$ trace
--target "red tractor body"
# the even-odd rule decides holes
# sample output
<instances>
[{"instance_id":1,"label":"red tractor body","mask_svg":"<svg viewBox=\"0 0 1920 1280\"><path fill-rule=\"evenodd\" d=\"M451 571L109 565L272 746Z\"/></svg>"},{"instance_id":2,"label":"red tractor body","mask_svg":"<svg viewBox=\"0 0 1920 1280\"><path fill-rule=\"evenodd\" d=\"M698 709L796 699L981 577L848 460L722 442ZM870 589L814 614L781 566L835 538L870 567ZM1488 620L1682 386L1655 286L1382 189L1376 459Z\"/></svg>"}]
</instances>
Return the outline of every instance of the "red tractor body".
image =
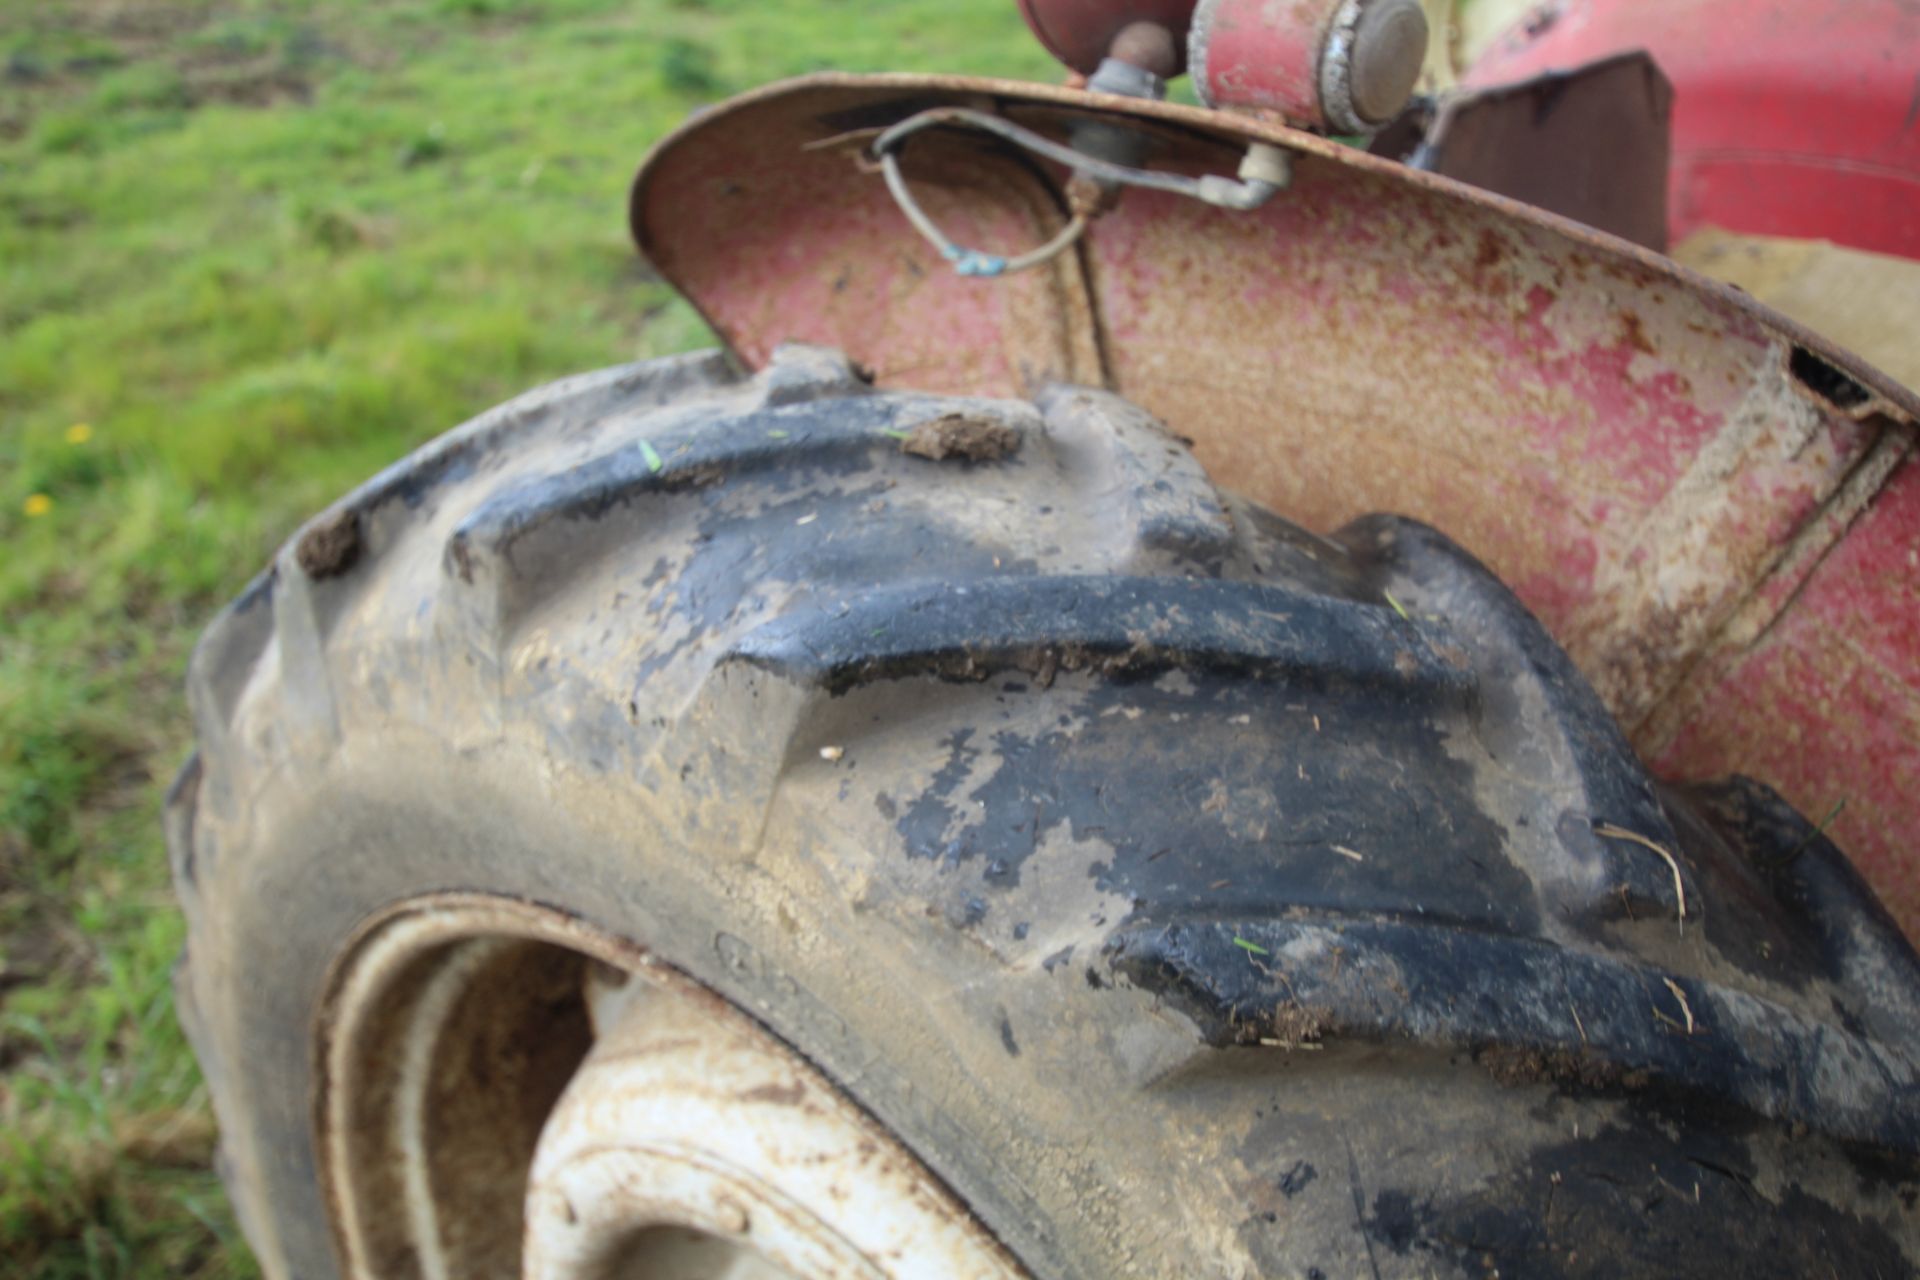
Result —
<instances>
[{"instance_id":1,"label":"red tractor body","mask_svg":"<svg viewBox=\"0 0 1920 1280\"><path fill-rule=\"evenodd\" d=\"M1620 52L1647 49L1675 86L1670 197L1673 242L1705 226L1752 234L1824 239L1864 250L1920 259L1920 8L1900 0L1848 0L1812 5L1786 0L1551 0L1494 42L1467 73L1468 84L1486 86L1572 69Z\"/></svg>"}]
</instances>

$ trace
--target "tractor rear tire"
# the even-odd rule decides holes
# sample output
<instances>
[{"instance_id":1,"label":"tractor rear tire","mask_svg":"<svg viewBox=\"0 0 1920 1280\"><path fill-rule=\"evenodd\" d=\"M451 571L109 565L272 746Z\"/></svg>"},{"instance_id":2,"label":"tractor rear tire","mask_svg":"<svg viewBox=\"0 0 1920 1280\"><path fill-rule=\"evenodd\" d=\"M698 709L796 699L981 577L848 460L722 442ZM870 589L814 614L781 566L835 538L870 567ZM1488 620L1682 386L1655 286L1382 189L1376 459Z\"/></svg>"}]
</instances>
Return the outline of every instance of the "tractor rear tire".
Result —
<instances>
[{"instance_id":1,"label":"tractor rear tire","mask_svg":"<svg viewBox=\"0 0 1920 1280\"><path fill-rule=\"evenodd\" d=\"M1920 985L1914 955L1824 836L1758 786L1658 787L1553 642L1484 568L1430 529L1382 516L1320 538L1216 490L1185 445L1117 396L1062 386L1013 402L875 390L837 353L789 347L753 378L710 354L587 374L502 406L403 461L310 523L205 635L189 676L199 747L169 800L169 840L190 936L177 991L222 1124L223 1169L252 1243L275 1277L518 1275L531 1166L609 1026L605 992L637 980L799 1079L815 1077L926 1178L901 1195L952 1221L970 1272L1081 1280L1119 1276L1911 1274L1919 1257ZM759 1208L682 1222L755 1245ZM758 1114L813 1095L763 1083L737 1097ZM871 1250L863 1274L909 1274L908 1259ZM566 1202L563 1224L613 1211Z\"/></svg>"}]
</instances>

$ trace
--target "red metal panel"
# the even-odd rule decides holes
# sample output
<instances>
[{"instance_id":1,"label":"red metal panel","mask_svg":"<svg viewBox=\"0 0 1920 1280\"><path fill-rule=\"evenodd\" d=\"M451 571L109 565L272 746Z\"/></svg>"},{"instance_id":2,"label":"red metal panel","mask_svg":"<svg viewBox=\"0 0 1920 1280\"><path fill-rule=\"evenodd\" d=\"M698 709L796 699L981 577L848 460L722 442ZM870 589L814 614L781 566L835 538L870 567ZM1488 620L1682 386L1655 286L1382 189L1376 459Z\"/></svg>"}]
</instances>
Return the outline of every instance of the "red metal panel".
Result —
<instances>
[{"instance_id":1,"label":"red metal panel","mask_svg":"<svg viewBox=\"0 0 1920 1280\"><path fill-rule=\"evenodd\" d=\"M1920 5L1903 0L1550 0L1493 45L1471 68L1467 82L1483 88L1637 49L1650 50L1675 87L1672 223L1674 241L1708 224L1750 234L1821 238L1872 251L1920 258Z\"/></svg>"},{"instance_id":2,"label":"red metal panel","mask_svg":"<svg viewBox=\"0 0 1920 1280\"><path fill-rule=\"evenodd\" d=\"M1203 100L1277 111L1291 123L1315 128L1324 124L1320 86L1320 55L1342 0L1201 0L1195 19L1193 75Z\"/></svg>"},{"instance_id":3,"label":"red metal panel","mask_svg":"<svg viewBox=\"0 0 1920 1280\"><path fill-rule=\"evenodd\" d=\"M1911 935L1920 933L1920 824L1920 661L1915 661L1920 615L1920 465L1906 460L1856 524L1796 587L1785 608L1753 642L1715 661L1688 698L1683 725L1652 755L1657 768L1670 775L1705 778L1739 770L1766 779L1815 820L1834 814L1830 830Z\"/></svg>"},{"instance_id":4,"label":"red metal panel","mask_svg":"<svg viewBox=\"0 0 1920 1280\"><path fill-rule=\"evenodd\" d=\"M1165 418L1228 485L1314 527L1331 528L1370 510L1402 511L1439 525L1490 563L1559 636L1616 712L1679 773L1738 769L1775 784L1817 816L1823 788L1750 721L1720 731L1717 672L1799 617L1794 584L1841 562L1837 543L1872 559L1890 534L1878 490L1920 419L1920 400L1740 294L1683 271L1667 259L1500 198L1276 126L1169 104L1131 104L1123 113L1155 136L1158 168L1230 174L1247 139L1271 141L1295 152L1295 184L1254 215L1158 194L1131 190L1091 231L1079 261L998 283L959 278L906 224L857 155L870 130L935 104L994 104L1019 122L1060 136L1089 100L1070 91L1008 82L827 76L765 91L707 113L658 148L635 186L634 227L643 250L751 365L788 338L840 345L886 384L1006 395L1046 378L1106 382ZM1875 707L1903 710L1859 733L1863 702L1813 701L1797 712L1798 754L1837 777L1888 777L1860 814L1881 833L1867 848L1891 898L1920 863L1899 845L1920 823L1920 795L1910 763L1920 748L1920 597L1908 590L1872 611L1821 615L1840 645L1810 652L1834 687L1855 688L1853 653L1877 652ZM930 209L957 234L1003 249L1044 238L1062 217L1045 193L1064 176L951 138L914 161Z\"/></svg>"},{"instance_id":5,"label":"red metal panel","mask_svg":"<svg viewBox=\"0 0 1920 1280\"><path fill-rule=\"evenodd\" d=\"M755 133L711 136L712 145L657 151L652 186L665 202L645 215L647 225L670 224L695 234L698 258L687 257L643 232L645 250L689 277L681 286L749 365L759 367L782 340L815 340L839 346L889 380L929 391L1018 388L1034 369L1097 384L1102 376L1077 259L1069 255L1047 270L1008 277L990 288L972 288L908 229L877 178L862 171L849 151L807 153L801 147L860 124L863 118L817 120L774 111L758 118ZM1065 225L1060 203L1035 175L952 136L929 134L908 148L903 165L929 214L968 245L999 251L1043 242Z\"/></svg>"}]
</instances>

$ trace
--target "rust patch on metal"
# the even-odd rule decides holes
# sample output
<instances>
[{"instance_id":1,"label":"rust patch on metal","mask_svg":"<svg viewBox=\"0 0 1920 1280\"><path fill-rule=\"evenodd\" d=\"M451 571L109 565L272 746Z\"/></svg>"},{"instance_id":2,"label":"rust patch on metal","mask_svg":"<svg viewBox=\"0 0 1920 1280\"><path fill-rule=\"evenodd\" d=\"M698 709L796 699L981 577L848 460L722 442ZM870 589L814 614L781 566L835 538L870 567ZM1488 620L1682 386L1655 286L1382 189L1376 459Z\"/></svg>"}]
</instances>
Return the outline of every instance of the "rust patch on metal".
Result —
<instances>
[{"instance_id":1,"label":"rust patch on metal","mask_svg":"<svg viewBox=\"0 0 1920 1280\"><path fill-rule=\"evenodd\" d=\"M1637 314L1629 310L1622 312L1621 321L1623 332L1622 340L1627 346L1644 355L1653 356L1659 354L1648 338L1644 325Z\"/></svg>"},{"instance_id":2,"label":"rust patch on metal","mask_svg":"<svg viewBox=\"0 0 1920 1280\"><path fill-rule=\"evenodd\" d=\"M745 1102L761 1102L784 1106L797 1106L806 1098L806 1090L797 1081L785 1084L764 1084L742 1091L735 1095L738 1100Z\"/></svg>"}]
</instances>

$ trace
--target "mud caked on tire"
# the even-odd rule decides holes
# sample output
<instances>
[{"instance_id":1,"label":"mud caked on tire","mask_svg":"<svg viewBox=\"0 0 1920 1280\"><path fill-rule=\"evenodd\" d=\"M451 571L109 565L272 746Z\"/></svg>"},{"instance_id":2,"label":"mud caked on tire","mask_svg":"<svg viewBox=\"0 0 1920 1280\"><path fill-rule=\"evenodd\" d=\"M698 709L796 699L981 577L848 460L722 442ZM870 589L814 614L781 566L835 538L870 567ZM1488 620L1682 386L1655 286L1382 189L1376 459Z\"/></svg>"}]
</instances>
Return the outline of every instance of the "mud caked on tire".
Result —
<instances>
[{"instance_id":1,"label":"mud caked on tire","mask_svg":"<svg viewBox=\"0 0 1920 1280\"><path fill-rule=\"evenodd\" d=\"M751 379L702 354L589 374L509 403L427 447L315 520L208 632L191 669L199 748L169 804L171 846L190 933L179 1003L212 1085L229 1185L270 1274L337 1275L337 1243L372 1274L515 1272L525 1161L551 1104L592 1037L578 994L588 955L641 957L721 995L800 1053L920 1158L1032 1276L1907 1275L1919 1255L1920 983L1913 954L1828 840L1759 786L1657 787L1552 640L1482 567L1429 528L1381 517L1316 537L1215 489L1184 445L1116 396L1060 387L1021 403L875 391L836 353L791 347ZM447 988L448 949L391 966L343 1052L341 976L393 920L544 920L462 963L464 987ZM427 1062L412 1110L385 1102L382 1063ZM396 1013L441 1002L429 1036Z\"/></svg>"}]
</instances>

